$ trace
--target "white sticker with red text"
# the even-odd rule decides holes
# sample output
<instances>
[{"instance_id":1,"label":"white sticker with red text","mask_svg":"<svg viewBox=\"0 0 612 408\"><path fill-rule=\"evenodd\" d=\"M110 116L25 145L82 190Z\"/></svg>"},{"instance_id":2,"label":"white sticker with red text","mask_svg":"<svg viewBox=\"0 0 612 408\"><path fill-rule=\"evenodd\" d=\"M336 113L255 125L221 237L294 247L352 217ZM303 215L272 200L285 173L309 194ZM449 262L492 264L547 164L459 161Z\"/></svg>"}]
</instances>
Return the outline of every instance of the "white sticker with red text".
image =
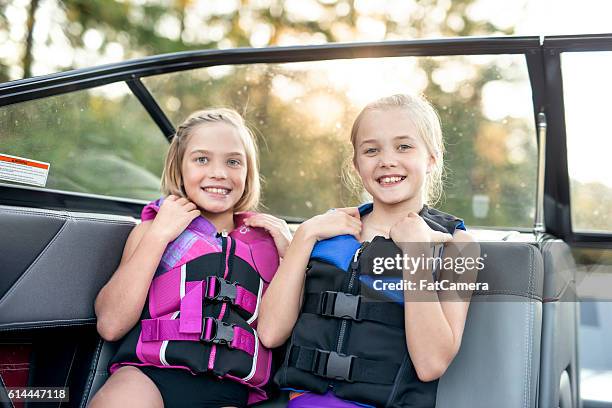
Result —
<instances>
[{"instance_id":1,"label":"white sticker with red text","mask_svg":"<svg viewBox=\"0 0 612 408\"><path fill-rule=\"evenodd\" d=\"M51 164L30 159L4 154L0 153L0 180L8 181L32 185L44 187L46 184L50 166Z\"/></svg>"}]
</instances>

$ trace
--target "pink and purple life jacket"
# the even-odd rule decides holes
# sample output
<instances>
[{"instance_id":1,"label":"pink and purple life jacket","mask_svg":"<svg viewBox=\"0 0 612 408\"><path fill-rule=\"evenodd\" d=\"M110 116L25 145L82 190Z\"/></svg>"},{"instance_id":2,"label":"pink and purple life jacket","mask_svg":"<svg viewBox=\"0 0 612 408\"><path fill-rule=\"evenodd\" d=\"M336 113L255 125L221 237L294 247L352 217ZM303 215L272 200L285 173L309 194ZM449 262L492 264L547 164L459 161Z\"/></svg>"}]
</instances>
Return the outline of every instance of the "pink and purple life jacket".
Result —
<instances>
[{"instance_id":1,"label":"pink and purple life jacket","mask_svg":"<svg viewBox=\"0 0 612 408\"><path fill-rule=\"evenodd\" d=\"M111 373L123 365L150 366L185 369L194 374L209 372L221 378L237 381L249 386L249 405L268 398L262 387L269 382L272 359L271 351L262 346L257 337L256 325L260 300L279 265L279 258L273 239L264 229L244 226L243 221L253 213L239 213L234 218L236 229L227 234L218 234L213 224L203 217L198 217L166 248L151 284L141 320L125 337L109 365ZM156 216L163 198L146 205L142 212L142 221L151 220Z\"/></svg>"}]
</instances>

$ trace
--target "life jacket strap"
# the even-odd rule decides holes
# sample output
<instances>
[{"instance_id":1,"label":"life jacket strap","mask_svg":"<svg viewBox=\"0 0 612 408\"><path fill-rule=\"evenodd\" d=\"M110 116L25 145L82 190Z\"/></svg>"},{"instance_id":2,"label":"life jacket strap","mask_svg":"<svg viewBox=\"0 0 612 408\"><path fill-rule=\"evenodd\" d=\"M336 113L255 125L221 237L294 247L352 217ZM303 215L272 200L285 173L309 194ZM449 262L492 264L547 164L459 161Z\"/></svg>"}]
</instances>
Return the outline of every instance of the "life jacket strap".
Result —
<instances>
[{"instance_id":1,"label":"life jacket strap","mask_svg":"<svg viewBox=\"0 0 612 408\"><path fill-rule=\"evenodd\" d=\"M351 382L360 382L376 384L393 384L396 376L400 368L400 364L388 361L380 361L364 359L354 355L347 355L332 351L299 346L292 346L290 351L289 362L289 366L305 371L310 372L318 376L335 380Z\"/></svg>"},{"instance_id":2,"label":"life jacket strap","mask_svg":"<svg viewBox=\"0 0 612 408\"><path fill-rule=\"evenodd\" d=\"M255 354L255 345L256 341L253 333L239 326L222 321L214 318L206 317L202 323L202 331L198 333L186 333L180 331L180 320L156 319L144 319L142 322L141 339L143 342L172 340L193 341L223 345L231 349L238 349L243 351L252 356Z\"/></svg>"},{"instance_id":3,"label":"life jacket strap","mask_svg":"<svg viewBox=\"0 0 612 408\"><path fill-rule=\"evenodd\" d=\"M198 285L204 285L203 290L203 298L212 301L226 302L232 304L253 315L257 309L258 296L245 288L238 282L234 282L226 280L218 276L210 276L204 281L190 281L186 282L186 292L188 293Z\"/></svg>"},{"instance_id":4,"label":"life jacket strap","mask_svg":"<svg viewBox=\"0 0 612 408\"><path fill-rule=\"evenodd\" d=\"M394 303L390 302L371 300L365 301L363 296L331 291L319 293L308 293L304 301L302 311L306 313L316 314L328 317L358 321L365 320L372 321L400 328L404 328L404 312L402 307Z\"/></svg>"}]
</instances>

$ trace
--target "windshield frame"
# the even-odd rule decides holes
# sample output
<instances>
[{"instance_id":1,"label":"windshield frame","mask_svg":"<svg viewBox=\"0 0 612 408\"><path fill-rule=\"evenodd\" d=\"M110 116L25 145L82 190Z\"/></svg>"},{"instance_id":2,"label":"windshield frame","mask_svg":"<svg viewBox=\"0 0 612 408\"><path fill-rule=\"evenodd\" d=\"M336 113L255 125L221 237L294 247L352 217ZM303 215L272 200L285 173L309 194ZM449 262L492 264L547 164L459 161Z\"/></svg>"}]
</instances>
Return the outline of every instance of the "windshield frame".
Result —
<instances>
[{"instance_id":1,"label":"windshield frame","mask_svg":"<svg viewBox=\"0 0 612 408\"><path fill-rule=\"evenodd\" d=\"M169 141L174 133L174 126L140 79L144 77L214 66L265 63L281 63L382 57L522 54L526 59L532 93L534 120L537 130L537 115L545 112L548 122L544 192L544 229L565 241L578 245L595 243L607 247L612 247L612 234L598 233L576 233L572 231L569 192L569 185L560 54L565 51L589 51L612 50L612 34L543 37L533 36L479 37L350 43L331 43L322 45L191 51L160 55L18 80L0 84L0 107L96 87L117 82L125 82ZM65 192L44 190L44 194L33 194L33 189L0 184L0 204L29 206L120 213L139 217L138 201L92 195L84 197ZM287 217L287 221L300 222L299 218Z\"/></svg>"}]
</instances>

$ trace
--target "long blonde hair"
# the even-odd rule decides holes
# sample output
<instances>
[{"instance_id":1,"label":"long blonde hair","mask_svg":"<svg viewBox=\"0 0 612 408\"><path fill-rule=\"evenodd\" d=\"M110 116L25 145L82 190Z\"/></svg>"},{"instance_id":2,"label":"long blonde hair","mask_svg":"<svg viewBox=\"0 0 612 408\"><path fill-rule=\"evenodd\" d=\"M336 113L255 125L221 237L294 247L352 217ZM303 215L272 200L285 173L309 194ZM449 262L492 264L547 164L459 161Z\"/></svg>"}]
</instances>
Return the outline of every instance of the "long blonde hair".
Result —
<instances>
[{"instance_id":1,"label":"long blonde hair","mask_svg":"<svg viewBox=\"0 0 612 408\"><path fill-rule=\"evenodd\" d=\"M407 111L419 135L424 142L429 154L434 157L434 165L426 176L423 201L431 206L439 201L442 195L444 168L443 162L444 146L440 120L436 111L430 103L422 96L416 96L405 94L397 94L381 98L365 106L356 118L353 124L350 137L353 148L352 160L347 160L345 167L345 176L351 186L361 186L360 180L354 171L356 156L356 148L357 136L361 122L367 113L375 110L384 111L394 109L402 109Z\"/></svg>"},{"instance_id":2,"label":"long blonde hair","mask_svg":"<svg viewBox=\"0 0 612 408\"><path fill-rule=\"evenodd\" d=\"M239 212L257 209L259 203L261 191L257 147L254 136L239 113L232 109L226 108L211 108L194 112L178 127L168 150L162 175L161 190L164 195L171 194L186 197L186 193L182 181L181 165L192 130L199 125L215 123L225 123L235 128L245 149L247 166L247 172L244 193L235 206L234 211Z\"/></svg>"}]
</instances>

